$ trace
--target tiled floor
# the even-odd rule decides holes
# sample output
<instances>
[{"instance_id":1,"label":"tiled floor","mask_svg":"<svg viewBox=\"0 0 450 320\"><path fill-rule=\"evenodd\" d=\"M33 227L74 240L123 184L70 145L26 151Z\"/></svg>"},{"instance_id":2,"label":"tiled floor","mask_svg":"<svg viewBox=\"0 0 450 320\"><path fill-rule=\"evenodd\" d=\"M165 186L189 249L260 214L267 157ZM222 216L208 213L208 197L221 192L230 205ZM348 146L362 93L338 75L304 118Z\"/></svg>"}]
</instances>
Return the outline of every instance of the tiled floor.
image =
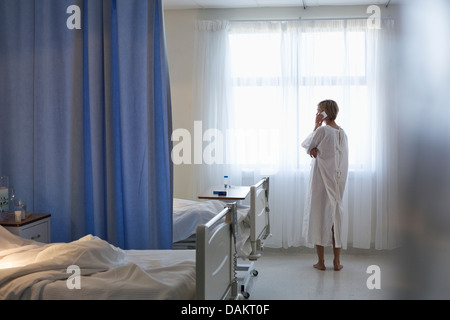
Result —
<instances>
[{"instance_id":1,"label":"tiled floor","mask_svg":"<svg viewBox=\"0 0 450 320\"><path fill-rule=\"evenodd\" d=\"M334 271L332 264L333 258L331 248L326 249L325 259L327 270L323 271L318 270L312 267L317 261L315 251L306 248L302 250L265 249L261 258L254 263L254 267L258 272L257 276L252 276L246 288L250 295L248 300L320 300L325 299L330 300L348 300L352 299L363 300L395 299L396 280L392 254L376 251L367 253L367 251L355 252L343 252L341 256L341 263L344 267L339 271ZM368 267L375 266L380 268L374 271ZM374 288L368 288L380 284L380 289ZM238 273L241 277L243 272ZM249 262L243 260L244 264Z\"/></svg>"}]
</instances>

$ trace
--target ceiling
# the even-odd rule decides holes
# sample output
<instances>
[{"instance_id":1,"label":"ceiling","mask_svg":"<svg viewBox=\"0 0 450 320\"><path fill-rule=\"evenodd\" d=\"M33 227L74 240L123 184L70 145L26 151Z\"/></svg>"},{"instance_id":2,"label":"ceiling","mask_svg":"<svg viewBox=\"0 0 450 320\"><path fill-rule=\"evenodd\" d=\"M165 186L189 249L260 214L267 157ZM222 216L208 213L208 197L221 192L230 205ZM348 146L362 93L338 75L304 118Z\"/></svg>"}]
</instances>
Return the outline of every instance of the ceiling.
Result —
<instances>
[{"instance_id":1,"label":"ceiling","mask_svg":"<svg viewBox=\"0 0 450 320\"><path fill-rule=\"evenodd\" d=\"M401 0L163 0L164 9L192 9L215 8L251 8L274 7L300 7L323 6L361 5L387 5L397 3Z\"/></svg>"}]
</instances>

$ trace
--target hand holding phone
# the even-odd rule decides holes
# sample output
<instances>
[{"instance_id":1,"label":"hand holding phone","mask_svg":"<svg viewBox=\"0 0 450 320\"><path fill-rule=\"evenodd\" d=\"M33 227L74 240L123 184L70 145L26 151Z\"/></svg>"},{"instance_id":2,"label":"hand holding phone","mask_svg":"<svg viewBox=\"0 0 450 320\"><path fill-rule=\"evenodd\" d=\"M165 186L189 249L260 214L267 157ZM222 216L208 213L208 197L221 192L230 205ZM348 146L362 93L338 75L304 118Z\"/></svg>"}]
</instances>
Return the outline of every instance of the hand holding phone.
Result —
<instances>
[{"instance_id":1,"label":"hand holding phone","mask_svg":"<svg viewBox=\"0 0 450 320\"><path fill-rule=\"evenodd\" d=\"M316 123L315 127L314 131L315 130L322 125L322 124L324 120L327 116L327 115L325 111L323 111L319 113L316 113L316 121L315 119Z\"/></svg>"}]
</instances>

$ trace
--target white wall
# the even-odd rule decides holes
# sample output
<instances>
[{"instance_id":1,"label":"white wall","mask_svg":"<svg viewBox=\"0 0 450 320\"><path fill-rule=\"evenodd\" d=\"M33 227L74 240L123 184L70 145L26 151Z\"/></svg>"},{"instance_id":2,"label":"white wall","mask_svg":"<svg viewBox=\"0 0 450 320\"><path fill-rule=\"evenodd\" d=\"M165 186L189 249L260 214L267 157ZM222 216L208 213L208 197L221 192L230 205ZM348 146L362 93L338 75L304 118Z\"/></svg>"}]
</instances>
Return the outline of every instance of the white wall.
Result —
<instances>
[{"instance_id":1,"label":"white wall","mask_svg":"<svg viewBox=\"0 0 450 320\"><path fill-rule=\"evenodd\" d=\"M173 129L183 128L193 132L193 121L191 113L192 107L192 90L195 32L195 20L212 20L219 19L228 20L289 19L338 18L370 17L371 13L367 13L367 6L350 6L340 7L322 6L320 7L307 7L306 11L302 7L296 8L268 8L246 9L211 9L189 10L165 10L164 15L169 67L171 88L173 119ZM174 197L189 199L191 195L191 180L196 178L191 176L190 165L174 165ZM395 17L396 6L380 6L382 17Z\"/></svg>"}]
</instances>

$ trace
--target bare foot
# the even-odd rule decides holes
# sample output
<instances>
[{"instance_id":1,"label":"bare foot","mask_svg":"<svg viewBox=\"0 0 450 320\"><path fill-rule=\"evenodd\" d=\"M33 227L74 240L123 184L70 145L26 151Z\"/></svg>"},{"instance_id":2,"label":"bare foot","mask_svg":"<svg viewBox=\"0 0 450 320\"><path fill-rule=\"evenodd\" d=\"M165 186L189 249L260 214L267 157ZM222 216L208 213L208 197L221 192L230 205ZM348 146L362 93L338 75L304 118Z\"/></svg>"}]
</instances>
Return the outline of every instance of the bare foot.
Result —
<instances>
[{"instance_id":1,"label":"bare foot","mask_svg":"<svg viewBox=\"0 0 450 320\"><path fill-rule=\"evenodd\" d=\"M334 262L334 270L337 271L341 270L343 268L343 264L342 266L339 262L335 262L334 260L333 264Z\"/></svg>"},{"instance_id":2,"label":"bare foot","mask_svg":"<svg viewBox=\"0 0 450 320\"><path fill-rule=\"evenodd\" d=\"M318 263L314 265L314 268L321 270L326 270L326 268L324 264L322 263Z\"/></svg>"}]
</instances>

